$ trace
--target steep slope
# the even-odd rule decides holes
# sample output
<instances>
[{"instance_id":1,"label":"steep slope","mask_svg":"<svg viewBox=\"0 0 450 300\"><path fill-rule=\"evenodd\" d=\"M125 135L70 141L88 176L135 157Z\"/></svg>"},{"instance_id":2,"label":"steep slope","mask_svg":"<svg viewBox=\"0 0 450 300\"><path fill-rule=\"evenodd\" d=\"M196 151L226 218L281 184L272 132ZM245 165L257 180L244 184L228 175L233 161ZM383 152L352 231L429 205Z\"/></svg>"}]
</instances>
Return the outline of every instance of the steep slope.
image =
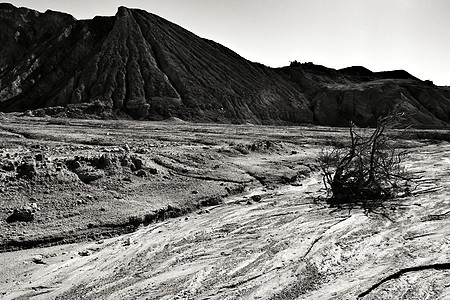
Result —
<instances>
[{"instance_id":1,"label":"steep slope","mask_svg":"<svg viewBox=\"0 0 450 300\"><path fill-rule=\"evenodd\" d=\"M7 58L1 61L0 86L0 111L18 111L58 105L63 106L98 100L117 113L123 112L135 118L154 119L177 117L190 120L203 121L270 123L289 123L312 122L312 114L308 106L308 102L296 85L286 81L271 69L248 61L226 48L211 41L202 39L174 24L144 11L121 7L115 17L78 21L64 14L49 12L42 14L24 9L17 9L10 5L0 6L1 26L7 28L1 36L5 46L1 51ZM26 34L26 43L15 38L22 26L13 22L22 18L37 34ZM52 31L38 27L39 22L45 22Z\"/></svg>"},{"instance_id":2,"label":"steep slope","mask_svg":"<svg viewBox=\"0 0 450 300\"><path fill-rule=\"evenodd\" d=\"M78 91L73 88L76 73L97 50L106 33L111 30L113 23L111 18L97 18L87 21L77 21L71 16L55 12L48 11L42 14L30 10L8 6L8 10L0 7L1 24L4 34L2 38L2 44L7 46L0 50L7 58L1 62L0 93L1 109L5 111L21 111L49 106L62 105L80 102L80 99L76 97ZM11 40L11 35L19 37ZM5 20L11 20L11 25L8 24ZM16 50L10 51L10 47Z\"/></svg>"},{"instance_id":3,"label":"steep slope","mask_svg":"<svg viewBox=\"0 0 450 300\"><path fill-rule=\"evenodd\" d=\"M363 67L351 67L339 70L332 69L309 63L304 64L295 64L278 70L288 79L295 81L304 92L311 103L315 123L323 125L338 126L347 126L349 119L360 126L375 126L377 118L396 108L404 112L404 124L418 127L448 127L450 123L450 88L434 86L431 81L421 81L407 72L402 70L383 72L373 72Z\"/></svg>"},{"instance_id":4,"label":"steep slope","mask_svg":"<svg viewBox=\"0 0 450 300\"><path fill-rule=\"evenodd\" d=\"M48 11L43 13L24 8L17 8L10 4L4 3L0 3L0 40L1 44L0 53L0 60L1 72L12 66L20 62L27 53L34 47L39 44L45 45L49 38L58 34L65 28L71 25L75 20L70 15Z\"/></svg>"}]
</instances>

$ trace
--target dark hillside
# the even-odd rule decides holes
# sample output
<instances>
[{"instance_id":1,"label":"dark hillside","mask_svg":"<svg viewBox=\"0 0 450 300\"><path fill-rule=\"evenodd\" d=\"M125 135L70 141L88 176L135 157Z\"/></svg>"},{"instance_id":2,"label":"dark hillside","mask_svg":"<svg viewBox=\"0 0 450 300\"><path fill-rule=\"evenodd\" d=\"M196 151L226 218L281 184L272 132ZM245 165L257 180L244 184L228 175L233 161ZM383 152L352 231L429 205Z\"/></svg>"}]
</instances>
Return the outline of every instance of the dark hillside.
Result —
<instances>
[{"instance_id":1,"label":"dark hillside","mask_svg":"<svg viewBox=\"0 0 450 300\"><path fill-rule=\"evenodd\" d=\"M14 38L16 28L12 26L3 38L8 46L1 50L9 55L8 59L2 62L0 109L4 111L19 111L59 105L64 106L86 102L99 101L116 113L125 113L137 119L159 119L175 117L196 121L244 122L276 124L312 122L312 115L306 99L295 84L286 81L271 69L248 61L221 45L201 38L182 28L159 17L144 11L121 7L115 17L78 21L56 12L41 14L28 10L20 16L29 24L36 24L44 15L48 15L47 24L53 30L40 33L40 26L37 34L28 36L26 46ZM0 10L3 20L19 19L16 15L24 10L9 6ZM22 51L16 56L11 53L21 47ZM67 22L59 22L62 17Z\"/></svg>"},{"instance_id":2,"label":"dark hillside","mask_svg":"<svg viewBox=\"0 0 450 300\"><path fill-rule=\"evenodd\" d=\"M347 126L350 119L360 126L375 126L378 117L386 114L396 106L405 113L405 125L411 125L417 127L448 127L450 123L450 95L448 87L439 87L432 84L428 81L421 81L407 72L402 70L383 72L373 72L363 67L353 67L337 70L314 65L309 63L278 69L288 78L296 82L309 99L314 115L315 123L323 125L338 126Z\"/></svg>"},{"instance_id":3,"label":"dark hillside","mask_svg":"<svg viewBox=\"0 0 450 300\"><path fill-rule=\"evenodd\" d=\"M137 119L160 120L175 117L188 121L203 122L270 124L288 124L311 123L344 127L350 119L362 126L374 126L377 118L397 106L406 112L408 124L423 127L437 127L448 126L450 122L450 88L436 86L430 81L422 81L405 71L373 72L361 66L356 66L338 70L308 63L303 64L296 62L287 67L274 69L247 60L225 47L210 40L203 39L173 23L145 11L121 7L114 17L97 17L91 20L77 20L67 14L51 11L43 13L24 8L17 8L9 4L0 4L0 112L33 111L29 114L45 114L78 117L94 116L103 118L130 117Z\"/></svg>"}]
</instances>

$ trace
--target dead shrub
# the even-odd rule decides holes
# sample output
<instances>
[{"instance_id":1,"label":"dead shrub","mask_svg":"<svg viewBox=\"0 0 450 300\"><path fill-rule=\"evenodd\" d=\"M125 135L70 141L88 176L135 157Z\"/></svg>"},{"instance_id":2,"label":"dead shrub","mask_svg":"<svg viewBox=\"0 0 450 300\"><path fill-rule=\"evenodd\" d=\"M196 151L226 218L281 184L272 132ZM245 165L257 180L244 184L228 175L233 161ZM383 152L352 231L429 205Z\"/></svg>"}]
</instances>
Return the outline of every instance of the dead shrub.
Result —
<instances>
[{"instance_id":1,"label":"dead shrub","mask_svg":"<svg viewBox=\"0 0 450 300\"><path fill-rule=\"evenodd\" d=\"M354 124L350 123L349 131L350 137L350 143L346 148L336 147L321 152L317 160L323 175L323 182L328 194L327 201L331 206L360 205L364 208L370 210L382 206L386 200L410 194L413 176L403 168L402 162L406 154L406 151L399 151L393 147L393 142L386 134L387 130L394 127L400 115L396 113L379 119L376 128L371 130L356 128Z\"/></svg>"}]
</instances>

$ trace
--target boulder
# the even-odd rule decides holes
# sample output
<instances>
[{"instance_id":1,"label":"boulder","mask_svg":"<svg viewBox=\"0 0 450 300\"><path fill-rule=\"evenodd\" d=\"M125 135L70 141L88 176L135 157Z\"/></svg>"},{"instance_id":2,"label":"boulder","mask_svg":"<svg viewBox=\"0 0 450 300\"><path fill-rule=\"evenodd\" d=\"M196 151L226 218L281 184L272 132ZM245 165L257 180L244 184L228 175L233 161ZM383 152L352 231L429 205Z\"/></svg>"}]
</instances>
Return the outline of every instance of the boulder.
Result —
<instances>
[{"instance_id":1,"label":"boulder","mask_svg":"<svg viewBox=\"0 0 450 300\"><path fill-rule=\"evenodd\" d=\"M39 254L39 255L34 256L32 259L33 262L37 264L47 264L44 262L44 258L43 256Z\"/></svg>"},{"instance_id":2,"label":"boulder","mask_svg":"<svg viewBox=\"0 0 450 300\"><path fill-rule=\"evenodd\" d=\"M78 177L82 182L87 183L97 180L103 177L105 173L100 170L97 170L91 167L81 167L79 168L78 168L73 171Z\"/></svg>"},{"instance_id":3,"label":"boulder","mask_svg":"<svg viewBox=\"0 0 450 300\"><path fill-rule=\"evenodd\" d=\"M262 199L261 195L252 195L251 198L254 202L260 202Z\"/></svg>"},{"instance_id":4,"label":"boulder","mask_svg":"<svg viewBox=\"0 0 450 300\"><path fill-rule=\"evenodd\" d=\"M15 171L15 167L16 168L14 164L11 160L6 160L2 162L1 165L0 164L2 170L7 171Z\"/></svg>"},{"instance_id":5,"label":"boulder","mask_svg":"<svg viewBox=\"0 0 450 300\"><path fill-rule=\"evenodd\" d=\"M135 170L139 170L144 168L145 166L144 160L141 158L137 156L131 156L131 159L133 164L135 168Z\"/></svg>"},{"instance_id":6,"label":"boulder","mask_svg":"<svg viewBox=\"0 0 450 300\"><path fill-rule=\"evenodd\" d=\"M135 175L141 177L145 177L147 176L147 172L144 170L142 169L137 171L136 170Z\"/></svg>"},{"instance_id":7,"label":"boulder","mask_svg":"<svg viewBox=\"0 0 450 300\"><path fill-rule=\"evenodd\" d=\"M17 173L19 177L21 177L29 179L33 178L37 173L36 165L34 161L30 160L31 161L25 161L20 164L17 168Z\"/></svg>"},{"instance_id":8,"label":"boulder","mask_svg":"<svg viewBox=\"0 0 450 300\"><path fill-rule=\"evenodd\" d=\"M29 222L34 220L35 218L35 209L31 207L24 207L22 208L18 208L14 209L13 213L5 220L9 223L20 221L18 222Z\"/></svg>"}]
</instances>

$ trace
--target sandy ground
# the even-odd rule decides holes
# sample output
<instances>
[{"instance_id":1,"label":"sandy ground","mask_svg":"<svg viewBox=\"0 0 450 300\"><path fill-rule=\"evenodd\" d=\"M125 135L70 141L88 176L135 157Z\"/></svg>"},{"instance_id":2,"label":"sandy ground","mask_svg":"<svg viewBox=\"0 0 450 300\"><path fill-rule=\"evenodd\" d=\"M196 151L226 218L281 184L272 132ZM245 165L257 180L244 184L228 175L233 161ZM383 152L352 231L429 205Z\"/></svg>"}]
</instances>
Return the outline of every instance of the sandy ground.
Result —
<instances>
[{"instance_id":1,"label":"sandy ground","mask_svg":"<svg viewBox=\"0 0 450 300\"><path fill-rule=\"evenodd\" d=\"M450 239L447 234L450 223L450 180L450 146L449 142L403 141L402 146L412 146L405 167L423 176L414 196L388 203L381 214L370 213L366 215L362 210L334 210L316 199L324 193L319 173L312 168L306 174L303 168L297 167L295 180L282 184L276 181L285 178L298 160L304 168L330 136L339 138L345 131L330 131L304 128L226 127L204 125L202 129L201 143L189 141L190 147L201 144L206 140L214 142L208 150L218 154L215 164L219 161L228 167L223 173L212 173L222 179L238 178L234 174L242 174L242 180L253 178L238 194L228 194L220 204L196 209L185 215L140 227L137 231L120 236L57 246L0 253L0 291L2 299L358 299L450 299ZM228 147L241 143L254 143L260 140L284 143L270 151L232 152ZM186 143L180 143L181 129L193 131L193 125L168 124L172 134L161 135L177 140L178 146L171 148L174 153L185 153ZM207 177L207 173L198 173L200 168L193 165L187 173ZM209 178L208 182L222 182Z\"/></svg>"},{"instance_id":2,"label":"sandy ground","mask_svg":"<svg viewBox=\"0 0 450 300\"><path fill-rule=\"evenodd\" d=\"M0 251L13 250L30 245L35 246L109 237L132 230L136 220L164 219L169 213L182 214L216 202L228 196L263 185L268 186L294 181L311 172L310 159L299 138L291 141L291 137L298 134L298 128L283 129L272 127L202 125L121 121L65 120L22 118L4 118L0 124ZM26 207L35 203L39 208L33 222L5 222L15 209ZM33 169L27 173L18 171L25 166Z\"/></svg>"}]
</instances>

